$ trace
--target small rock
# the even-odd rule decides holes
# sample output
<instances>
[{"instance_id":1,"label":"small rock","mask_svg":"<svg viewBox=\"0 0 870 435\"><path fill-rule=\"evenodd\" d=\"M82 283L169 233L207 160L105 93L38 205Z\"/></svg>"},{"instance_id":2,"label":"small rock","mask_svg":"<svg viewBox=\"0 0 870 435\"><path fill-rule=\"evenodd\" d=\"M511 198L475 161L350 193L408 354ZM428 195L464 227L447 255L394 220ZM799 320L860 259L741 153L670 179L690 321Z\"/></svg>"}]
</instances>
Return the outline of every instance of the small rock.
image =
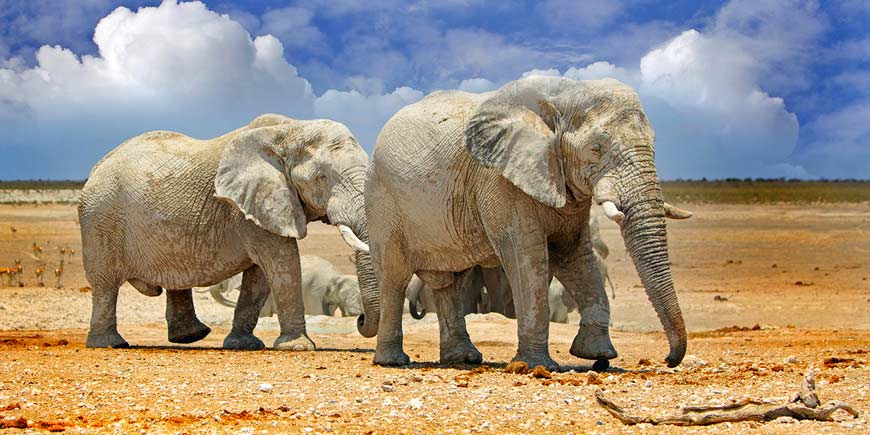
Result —
<instances>
[{"instance_id":1,"label":"small rock","mask_svg":"<svg viewBox=\"0 0 870 435\"><path fill-rule=\"evenodd\" d=\"M242 427L239 431L238 433L241 435L250 435L254 434L254 428L252 427Z\"/></svg>"},{"instance_id":2,"label":"small rock","mask_svg":"<svg viewBox=\"0 0 870 435\"><path fill-rule=\"evenodd\" d=\"M597 373L593 371L588 371L586 374L586 383L590 385L598 385L602 384L602 381Z\"/></svg>"},{"instance_id":3,"label":"small rock","mask_svg":"<svg viewBox=\"0 0 870 435\"><path fill-rule=\"evenodd\" d=\"M797 423L797 420L791 417L787 416L781 416L772 421L775 423L782 424L792 424Z\"/></svg>"},{"instance_id":4,"label":"small rock","mask_svg":"<svg viewBox=\"0 0 870 435\"><path fill-rule=\"evenodd\" d=\"M261 383L258 388L259 391L262 392L271 392L273 389L273 385L272 385L268 383Z\"/></svg>"},{"instance_id":5,"label":"small rock","mask_svg":"<svg viewBox=\"0 0 870 435\"><path fill-rule=\"evenodd\" d=\"M644 386L644 388L649 389L652 387L652 382L651 380L647 380Z\"/></svg>"},{"instance_id":6,"label":"small rock","mask_svg":"<svg viewBox=\"0 0 870 435\"><path fill-rule=\"evenodd\" d=\"M786 357L783 362L785 364L794 364L798 362L798 358L796 356L792 355L791 355L787 357Z\"/></svg>"},{"instance_id":7,"label":"small rock","mask_svg":"<svg viewBox=\"0 0 870 435\"><path fill-rule=\"evenodd\" d=\"M381 385L381 390L385 392L393 392L397 389L394 387L395 386L383 384L385 385Z\"/></svg>"},{"instance_id":8,"label":"small rock","mask_svg":"<svg viewBox=\"0 0 870 435\"><path fill-rule=\"evenodd\" d=\"M421 409L423 406L423 402L421 399L417 398L413 398L408 402L407 406L412 409L417 410Z\"/></svg>"}]
</instances>

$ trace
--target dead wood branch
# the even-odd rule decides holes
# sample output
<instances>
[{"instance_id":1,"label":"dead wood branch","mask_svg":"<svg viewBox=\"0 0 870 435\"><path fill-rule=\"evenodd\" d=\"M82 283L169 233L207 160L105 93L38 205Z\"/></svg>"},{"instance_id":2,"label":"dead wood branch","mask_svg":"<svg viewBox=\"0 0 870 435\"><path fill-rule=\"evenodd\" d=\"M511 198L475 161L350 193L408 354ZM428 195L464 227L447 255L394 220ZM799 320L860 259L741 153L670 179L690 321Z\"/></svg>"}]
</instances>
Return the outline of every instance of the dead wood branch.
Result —
<instances>
[{"instance_id":1,"label":"dead wood branch","mask_svg":"<svg viewBox=\"0 0 870 435\"><path fill-rule=\"evenodd\" d=\"M689 406L681 408L680 413L661 417L632 415L605 397L602 390L596 390L595 395L596 401L612 415L626 425L645 423L656 425L708 425L726 422L755 421L771 421L781 417L789 417L799 420L808 420L831 421L831 416L835 411L842 410L857 418L859 413L846 403L839 401L832 401L819 408L819 400L814 391L815 383L812 369L808 369L803 380L801 390L790 403L778 405L749 398L727 405L702 406Z\"/></svg>"}]
</instances>

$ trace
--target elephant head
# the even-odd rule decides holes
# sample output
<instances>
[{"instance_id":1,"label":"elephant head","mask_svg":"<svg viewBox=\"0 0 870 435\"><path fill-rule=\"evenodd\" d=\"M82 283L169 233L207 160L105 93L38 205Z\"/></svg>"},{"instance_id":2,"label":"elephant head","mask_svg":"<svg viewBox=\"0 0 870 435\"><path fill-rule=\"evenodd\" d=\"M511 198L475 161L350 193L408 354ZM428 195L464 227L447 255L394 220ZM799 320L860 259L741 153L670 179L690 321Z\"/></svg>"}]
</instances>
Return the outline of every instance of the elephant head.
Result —
<instances>
[{"instance_id":1,"label":"elephant head","mask_svg":"<svg viewBox=\"0 0 870 435\"><path fill-rule=\"evenodd\" d=\"M562 78L533 76L509 83L494 93L478 107L471 117L465 132L466 147L471 156L484 166L498 168L506 179L536 200L547 206L560 208L569 203L582 204L591 200L602 206L607 217L620 223L623 237L649 298L657 313L669 340L670 351L666 361L672 367L680 363L685 354L687 334L672 280L668 256L665 217L686 218L692 214L664 203L654 161L654 132L633 89L613 79L581 81Z\"/></svg>"},{"instance_id":2,"label":"elephant head","mask_svg":"<svg viewBox=\"0 0 870 435\"><path fill-rule=\"evenodd\" d=\"M363 193L368 162L368 156L347 128L340 123L328 120L295 120L279 115L263 115L251 122L248 126L231 137L223 149L214 183L216 196L233 204L250 220L263 229L283 237L304 238L307 232L307 222L318 219L337 226L346 242L367 257L366 234L366 222ZM357 263L358 276L374 280L370 262L360 259Z\"/></svg>"},{"instance_id":3,"label":"elephant head","mask_svg":"<svg viewBox=\"0 0 870 435\"><path fill-rule=\"evenodd\" d=\"M333 313L336 309L340 310L342 316L347 317L363 315L363 309L361 304L359 284L356 276L348 275L341 275L333 278L330 283L326 293L323 298L324 307L324 311L328 313Z\"/></svg>"}]
</instances>

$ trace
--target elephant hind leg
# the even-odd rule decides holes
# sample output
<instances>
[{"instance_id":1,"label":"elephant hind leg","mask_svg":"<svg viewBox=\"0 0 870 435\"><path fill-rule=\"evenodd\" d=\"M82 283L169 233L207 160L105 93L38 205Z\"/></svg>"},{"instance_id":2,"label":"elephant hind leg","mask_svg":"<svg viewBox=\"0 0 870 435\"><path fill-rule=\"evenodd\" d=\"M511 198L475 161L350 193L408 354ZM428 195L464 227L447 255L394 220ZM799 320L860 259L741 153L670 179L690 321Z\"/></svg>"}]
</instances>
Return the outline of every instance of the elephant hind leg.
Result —
<instances>
[{"instance_id":1,"label":"elephant hind leg","mask_svg":"<svg viewBox=\"0 0 870 435\"><path fill-rule=\"evenodd\" d=\"M374 364L389 366L400 366L410 364L410 359L403 349L403 333L402 326L405 292L414 272L409 269L405 259L402 255L401 246L395 238L390 238L383 245L383 251L373 252L372 258L374 270L378 286L380 315L378 327L376 350L374 358Z\"/></svg>"},{"instance_id":2,"label":"elephant hind leg","mask_svg":"<svg viewBox=\"0 0 870 435\"><path fill-rule=\"evenodd\" d=\"M463 286L469 279L468 274L472 273L472 269L461 274L454 283L447 287L432 290L434 302L437 308L440 337L440 362L446 364L461 364L465 363L478 364L482 362L482 356L471 341L465 324L463 302L462 298Z\"/></svg>"},{"instance_id":3,"label":"elephant hind leg","mask_svg":"<svg viewBox=\"0 0 870 435\"><path fill-rule=\"evenodd\" d=\"M270 294L270 288L265 273L261 267L255 265L250 267L243 272L240 294L235 307L232 330L224 340L223 347L227 349L246 350L259 350L265 348L265 344L252 333L257 324L260 312Z\"/></svg>"},{"instance_id":4,"label":"elephant hind leg","mask_svg":"<svg viewBox=\"0 0 870 435\"><path fill-rule=\"evenodd\" d=\"M92 312L89 331L85 345L90 348L125 348L130 346L117 331L117 304L120 282L92 280Z\"/></svg>"},{"instance_id":5,"label":"elephant hind leg","mask_svg":"<svg viewBox=\"0 0 870 435\"><path fill-rule=\"evenodd\" d=\"M212 330L197 318L193 302L191 289L184 289L182 290L173 290L167 291L166 310L166 318L168 326L168 340L173 343L192 343L200 340L206 337Z\"/></svg>"}]
</instances>

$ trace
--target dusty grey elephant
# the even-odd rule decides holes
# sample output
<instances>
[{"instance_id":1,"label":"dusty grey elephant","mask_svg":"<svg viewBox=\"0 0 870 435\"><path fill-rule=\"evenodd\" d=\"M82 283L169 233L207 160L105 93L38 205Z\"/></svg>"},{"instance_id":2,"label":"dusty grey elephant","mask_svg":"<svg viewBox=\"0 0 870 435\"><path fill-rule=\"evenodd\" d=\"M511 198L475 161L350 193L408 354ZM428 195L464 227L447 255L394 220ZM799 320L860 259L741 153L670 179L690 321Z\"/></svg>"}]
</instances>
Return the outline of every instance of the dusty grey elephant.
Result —
<instances>
[{"instance_id":1,"label":"dusty grey elephant","mask_svg":"<svg viewBox=\"0 0 870 435\"><path fill-rule=\"evenodd\" d=\"M198 140L178 133L162 131L146 133L126 141L97 163L82 191L79 206L85 274L92 287L92 314L87 347L128 347L116 328L116 307L119 286L126 281L146 295L157 295L168 288L166 315L170 342L193 342L206 336L210 330L196 318L190 288L212 285L243 271L242 288L231 331L224 341L224 348L257 349L265 346L253 333L259 311L271 289L275 294L281 333L273 345L288 349L314 349L314 344L306 335L297 240L306 236L307 222L318 219L337 225L348 243L358 248L365 245L355 234L366 233L362 196L368 160L366 154L345 126L332 120L295 120L279 115L262 115L244 127L214 139ZM370 265L367 271L360 269L361 275L372 276ZM366 261L357 262L364 269Z\"/></svg>"},{"instance_id":2,"label":"dusty grey elephant","mask_svg":"<svg viewBox=\"0 0 870 435\"><path fill-rule=\"evenodd\" d=\"M360 316L363 312L360 297L359 285L355 275L341 275L333 264L318 256L302 255L300 259L301 269L301 282L306 315L326 315L333 316L337 309L343 316ZM238 290L241 285L241 276L237 275L206 289L219 304L234 308L238 303L225 295L234 290ZM259 313L259 317L272 317L277 311L277 307L274 301L274 294L270 292L269 297Z\"/></svg>"},{"instance_id":3,"label":"dusty grey elephant","mask_svg":"<svg viewBox=\"0 0 870 435\"><path fill-rule=\"evenodd\" d=\"M483 268L476 266L463 274L472 274L467 277L460 277L457 281L461 289L461 304L464 314L497 312L509 318L516 318L514 302L506 274L501 267L491 268ZM438 312L431 294L432 289L428 288L415 274L408 285L406 292L411 316L416 319L421 319L429 312ZM567 323L567 313L577 309L577 304L565 290L563 285L554 277L549 283L548 296L551 322ZM603 282L609 282L612 296L615 297L615 289L604 260L610 254L606 244L601 238L597 219L593 218L590 221L590 235L593 249Z\"/></svg>"},{"instance_id":4,"label":"dusty grey elephant","mask_svg":"<svg viewBox=\"0 0 870 435\"><path fill-rule=\"evenodd\" d=\"M460 306L463 314L497 312L512 318L515 317L513 304L506 278L500 267L494 268L484 268L477 266L456 275L457 284L461 289L460 298L461 296ZM422 319L428 312L438 313L432 295L432 290L415 274L407 286L405 294L409 302L409 312L414 319Z\"/></svg>"},{"instance_id":5,"label":"dusty grey elephant","mask_svg":"<svg viewBox=\"0 0 870 435\"><path fill-rule=\"evenodd\" d=\"M415 272L432 289L439 314L441 362L449 363L479 363L483 358L468 337L454 274L477 265L489 267L503 266L511 286L518 318L518 351L512 360L558 369L548 350L548 285L551 274L557 277L580 306L581 322L569 352L576 356L605 363L617 355L609 336L609 304L594 256L588 227L591 204L600 204L609 218L620 222L624 240L669 340L668 366L679 365L686 351L686 331L669 270L665 216L684 217L690 215L663 202L654 162L654 134L634 90L615 80L574 81L569 79L537 76L514 81L491 93L477 94L456 91L436 92L398 111L381 130L375 146L365 194L372 262L378 283L379 312L365 311L366 322L374 316L380 321L374 363L399 366L411 361L403 349L401 318L406 285Z\"/></svg>"}]
</instances>

